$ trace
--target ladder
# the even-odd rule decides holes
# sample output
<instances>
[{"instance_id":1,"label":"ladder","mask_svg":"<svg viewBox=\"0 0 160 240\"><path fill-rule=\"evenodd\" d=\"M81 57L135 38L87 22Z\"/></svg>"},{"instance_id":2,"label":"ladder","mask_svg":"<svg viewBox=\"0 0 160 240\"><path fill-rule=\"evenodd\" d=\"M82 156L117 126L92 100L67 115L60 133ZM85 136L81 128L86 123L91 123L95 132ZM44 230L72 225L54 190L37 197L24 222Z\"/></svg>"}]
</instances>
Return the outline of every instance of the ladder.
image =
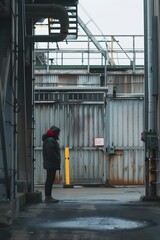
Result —
<instances>
[{"instance_id":1,"label":"ladder","mask_svg":"<svg viewBox=\"0 0 160 240\"><path fill-rule=\"evenodd\" d=\"M77 17L78 15L77 10L77 6L76 4L72 4L74 5L65 6L68 14L69 20L69 25L67 39L77 39L78 33L78 22ZM50 18L48 19L49 23L48 21L49 31L49 35L56 34L54 33L59 33L60 31L60 25L59 21L52 18Z\"/></svg>"}]
</instances>

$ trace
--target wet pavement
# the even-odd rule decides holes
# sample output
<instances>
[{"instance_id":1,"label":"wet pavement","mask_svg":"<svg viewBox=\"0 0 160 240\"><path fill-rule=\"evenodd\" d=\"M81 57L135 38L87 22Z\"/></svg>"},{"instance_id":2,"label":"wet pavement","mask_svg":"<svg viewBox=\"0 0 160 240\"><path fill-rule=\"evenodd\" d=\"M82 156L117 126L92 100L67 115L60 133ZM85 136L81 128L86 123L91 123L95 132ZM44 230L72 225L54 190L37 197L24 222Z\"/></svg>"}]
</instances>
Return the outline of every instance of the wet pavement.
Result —
<instances>
[{"instance_id":1,"label":"wet pavement","mask_svg":"<svg viewBox=\"0 0 160 240\"><path fill-rule=\"evenodd\" d=\"M8 227L0 227L0 239L9 240L51 240L55 239L70 240L68 239L79 240L81 239L86 240L124 240L142 239L149 240L159 240L160 232L160 202L141 202L140 197L144 195L144 187L134 188L85 188L81 188L78 186L72 189L54 188L54 197L60 199L59 203L45 204L47 203L32 204L28 205L21 211L18 219L16 219L12 225ZM40 187L35 190L44 191Z\"/></svg>"}]
</instances>

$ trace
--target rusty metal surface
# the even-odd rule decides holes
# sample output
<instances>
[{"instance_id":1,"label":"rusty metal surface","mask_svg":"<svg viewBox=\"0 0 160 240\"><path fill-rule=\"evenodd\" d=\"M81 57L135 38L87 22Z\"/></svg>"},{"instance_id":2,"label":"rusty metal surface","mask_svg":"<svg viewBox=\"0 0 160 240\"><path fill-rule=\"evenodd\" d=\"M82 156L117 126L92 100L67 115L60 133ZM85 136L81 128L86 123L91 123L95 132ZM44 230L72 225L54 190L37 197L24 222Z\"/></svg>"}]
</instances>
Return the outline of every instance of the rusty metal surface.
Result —
<instances>
[{"instance_id":1,"label":"rusty metal surface","mask_svg":"<svg viewBox=\"0 0 160 240\"><path fill-rule=\"evenodd\" d=\"M144 183L144 159L140 157L143 153L143 152L139 150L139 152L132 150L126 150L128 151L122 150L117 150L114 155L110 156L109 161L109 184L110 186L115 185L143 185Z\"/></svg>"}]
</instances>

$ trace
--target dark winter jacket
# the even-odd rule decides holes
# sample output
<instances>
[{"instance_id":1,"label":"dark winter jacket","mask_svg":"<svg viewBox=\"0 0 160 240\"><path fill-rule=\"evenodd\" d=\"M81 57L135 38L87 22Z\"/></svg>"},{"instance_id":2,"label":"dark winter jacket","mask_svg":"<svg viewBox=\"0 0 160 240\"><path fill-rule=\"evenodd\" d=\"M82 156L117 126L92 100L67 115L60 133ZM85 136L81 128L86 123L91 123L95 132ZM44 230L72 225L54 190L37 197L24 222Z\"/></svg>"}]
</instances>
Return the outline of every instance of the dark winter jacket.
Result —
<instances>
[{"instance_id":1,"label":"dark winter jacket","mask_svg":"<svg viewBox=\"0 0 160 240\"><path fill-rule=\"evenodd\" d=\"M60 165L61 161L60 150L59 144L54 136L50 136L50 135L46 133L47 134L43 134L42 138L43 142L43 165L44 169L53 169L60 170Z\"/></svg>"}]
</instances>

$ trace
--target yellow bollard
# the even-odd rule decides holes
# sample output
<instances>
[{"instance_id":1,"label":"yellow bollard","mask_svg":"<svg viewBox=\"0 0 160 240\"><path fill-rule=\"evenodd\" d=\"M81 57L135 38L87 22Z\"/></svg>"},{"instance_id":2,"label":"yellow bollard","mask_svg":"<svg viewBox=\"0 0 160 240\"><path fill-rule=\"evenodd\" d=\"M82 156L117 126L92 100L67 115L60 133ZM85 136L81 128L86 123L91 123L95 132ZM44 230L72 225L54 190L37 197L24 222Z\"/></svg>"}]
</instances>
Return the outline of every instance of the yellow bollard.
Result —
<instances>
[{"instance_id":1,"label":"yellow bollard","mask_svg":"<svg viewBox=\"0 0 160 240\"><path fill-rule=\"evenodd\" d=\"M65 171L66 181L66 185L69 185L70 183L70 165L69 152L69 148L65 148Z\"/></svg>"}]
</instances>

